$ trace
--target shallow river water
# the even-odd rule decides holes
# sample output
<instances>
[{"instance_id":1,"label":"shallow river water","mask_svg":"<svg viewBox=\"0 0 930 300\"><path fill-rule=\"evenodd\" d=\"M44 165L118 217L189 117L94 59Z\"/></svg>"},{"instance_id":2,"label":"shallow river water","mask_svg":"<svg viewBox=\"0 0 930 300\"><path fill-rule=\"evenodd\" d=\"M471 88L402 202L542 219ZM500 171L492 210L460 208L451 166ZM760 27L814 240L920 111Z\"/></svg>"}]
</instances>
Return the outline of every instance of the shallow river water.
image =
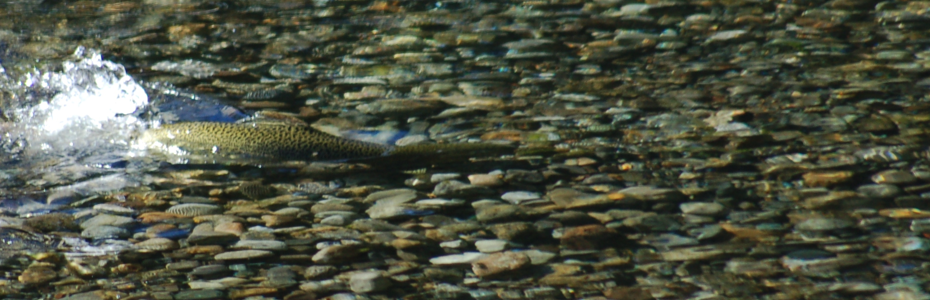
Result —
<instances>
[{"instance_id":1,"label":"shallow river water","mask_svg":"<svg viewBox=\"0 0 930 300\"><path fill-rule=\"evenodd\" d=\"M149 0L133 1L9 1L0 3L0 271L0 296L11 299L918 299L930 299L930 129L930 2L851 0L813 1L559 1Z\"/></svg>"}]
</instances>

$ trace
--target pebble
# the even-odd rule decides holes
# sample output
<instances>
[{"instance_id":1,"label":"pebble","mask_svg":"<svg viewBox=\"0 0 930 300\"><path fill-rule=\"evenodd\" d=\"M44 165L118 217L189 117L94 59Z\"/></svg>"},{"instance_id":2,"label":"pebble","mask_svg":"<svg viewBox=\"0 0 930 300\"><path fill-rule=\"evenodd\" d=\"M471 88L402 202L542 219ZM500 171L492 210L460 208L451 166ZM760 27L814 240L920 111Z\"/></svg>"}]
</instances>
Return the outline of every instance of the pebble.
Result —
<instances>
[{"instance_id":1,"label":"pebble","mask_svg":"<svg viewBox=\"0 0 930 300\"><path fill-rule=\"evenodd\" d=\"M210 204L190 203L183 204L179 204L168 208L165 212L178 215L189 217L203 216L205 215L222 214L224 210L220 207L215 205Z\"/></svg>"},{"instance_id":2,"label":"pebble","mask_svg":"<svg viewBox=\"0 0 930 300\"><path fill-rule=\"evenodd\" d=\"M226 296L224 292L220 290L212 289L191 289L193 290L181 291L175 294L174 295L174 300L190 300L213 299L221 299Z\"/></svg>"},{"instance_id":3,"label":"pebble","mask_svg":"<svg viewBox=\"0 0 930 300\"><path fill-rule=\"evenodd\" d=\"M238 251L231 251L218 254L214 255L214 259L219 260L246 260L262 258L274 256L271 251L263 250L240 250Z\"/></svg>"},{"instance_id":4,"label":"pebble","mask_svg":"<svg viewBox=\"0 0 930 300\"><path fill-rule=\"evenodd\" d=\"M46 284L58 278L58 274L54 269L47 267L29 267L20 275L18 277L19 282L28 285L41 285Z\"/></svg>"},{"instance_id":5,"label":"pebble","mask_svg":"<svg viewBox=\"0 0 930 300\"><path fill-rule=\"evenodd\" d=\"M522 207L514 205L503 205L494 204L490 205L484 205L476 208L475 211L477 220L481 222L488 223L501 222L521 218L524 214L524 210Z\"/></svg>"},{"instance_id":6,"label":"pebble","mask_svg":"<svg viewBox=\"0 0 930 300\"><path fill-rule=\"evenodd\" d=\"M708 216L715 216L723 214L726 208L721 204L714 202L700 203L702 202L688 202L680 204L679 206L683 214L690 214Z\"/></svg>"},{"instance_id":7,"label":"pebble","mask_svg":"<svg viewBox=\"0 0 930 300\"><path fill-rule=\"evenodd\" d=\"M494 174L475 174L467 176L470 184L477 186L491 187L495 187L502 186L504 183L502 176Z\"/></svg>"},{"instance_id":8,"label":"pebble","mask_svg":"<svg viewBox=\"0 0 930 300\"><path fill-rule=\"evenodd\" d=\"M412 189L394 189L382 191L372 193L365 197L364 202L366 203L389 204L409 203L418 198L417 191Z\"/></svg>"},{"instance_id":9,"label":"pebble","mask_svg":"<svg viewBox=\"0 0 930 300\"><path fill-rule=\"evenodd\" d=\"M488 277L502 274L503 273L516 271L530 264L531 260L528 256L520 252L505 251L507 252L494 253L476 260L472 263L472 269L475 274L480 277Z\"/></svg>"},{"instance_id":10,"label":"pebble","mask_svg":"<svg viewBox=\"0 0 930 300\"><path fill-rule=\"evenodd\" d=\"M499 252L505 250L509 247L510 243L505 240L481 240L474 243L475 247L479 252L486 253L490 253Z\"/></svg>"},{"instance_id":11,"label":"pebble","mask_svg":"<svg viewBox=\"0 0 930 300\"><path fill-rule=\"evenodd\" d=\"M113 204L98 204L93 206L94 210L100 211L112 214L123 215L132 215L136 214L136 210L130 208L117 205Z\"/></svg>"},{"instance_id":12,"label":"pebble","mask_svg":"<svg viewBox=\"0 0 930 300\"><path fill-rule=\"evenodd\" d=\"M95 239L122 239L127 238L131 236L130 232L124 228L112 226L94 226L86 229L81 232L81 236L86 238Z\"/></svg>"},{"instance_id":13,"label":"pebble","mask_svg":"<svg viewBox=\"0 0 930 300\"><path fill-rule=\"evenodd\" d=\"M322 249L312 256L312 261L316 263L327 264L336 263L340 261L351 259L359 255L363 249L363 245L353 244L348 244L346 245L336 245L327 247Z\"/></svg>"},{"instance_id":14,"label":"pebble","mask_svg":"<svg viewBox=\"0 0 930 300\"><path fill-rule=\"evenodd\" d=\"M487 256L488 255L478 252L464 252L460 254L456 254L434 257L429 260L431 264L436 265L449 265L466 264L470 264L478 260Z\"/></svg>"},{"instance_id":15,"label":"pebble","mask_svg":"<svg viewBox=\"0 0 930 300\"><path fill-rule=\"evenodd\" d=\"M135 220L129 217L115 215L105 214L95 215L94 217L83 222L80 225L81 228L86 229L93 227L100 226L107 226L116 227L127 228L131 226L135 223Z\"/></svg>"},{"instance_id":16,"label":"pebble","mask_svg":"<svg viewBox=\"0 0 930 300\"><path fill-rule=\"evenodd\" d=\"M508 192L502 195L501 199L516 205L519 205L524 202L529 201L541 199L541 195L537 193L525 191L511 191L513 192Z\"/></svg>"},{"instance_id":17,"label":"pebble","mask_svg":"<svg viewBox=\"0 0 930 300\"><path fill-rule=\"evenodd\" d=\"M432 193L438 197L455 198L462 198L490 194L491 190L484 186L479 186L470 184L455 180L445 180L436 185Z\"/></svg>"},{"instance_id":18,"label":"pebble","mask_svg":"<svg viewBox=\"0 0 930 300\"><path fill-rule=\"evenodd\" d=\"M145 250L156 251L163 251L174 250L179 248L179 244L175 241L170 239L164 238L160 238L156 237L141 242L135 243L135 247L139 249Z\"/></svg>"},{"instance_id":19,"label":"pebble","mask_svg":"<svg viewBox=\"0 0 930 300\"><path fill-rule=\"evenodd\" d=\"M286 243L282 241L272 240L239 240L234 244L230 246L230 249L241 250L263 250L278 251L282 251L287 249Z\"/></svg>"},{"instance_id":20,"label":"pebble","mask_svg":"<svg viewBox=\"0 0 930 300\"><path fill-rule=\"evenodd\" d=\"M915 182L917 179L912 173L908 171L896 170L888 170L877 173L871 177L872 181L878 184L907 184Z\"/></svg>"},{"instance_id":21,"label":"pebble","mask_svg":"<svg viewBox=\"0 0 930 300\"><path fill-rule=\"evenodd\" d=\"M226 265L218 264L210 264L212 265L207 265L195 267L189 274L196 276L214 276L223 274L229 271L229 269Z\"/></svg>"},{"instance_id":22,"label":"pebble","mask_svg":"<svg viewBox=\"0 0 930 300\"><path fill-rule=\"evenodd\" d=\"M382 291L391 287L391 281L387 278L379 271L363 271L352 274L349 279L349 287L351 291L358 294L362 294Z\"/></svg>"}]
</instances>

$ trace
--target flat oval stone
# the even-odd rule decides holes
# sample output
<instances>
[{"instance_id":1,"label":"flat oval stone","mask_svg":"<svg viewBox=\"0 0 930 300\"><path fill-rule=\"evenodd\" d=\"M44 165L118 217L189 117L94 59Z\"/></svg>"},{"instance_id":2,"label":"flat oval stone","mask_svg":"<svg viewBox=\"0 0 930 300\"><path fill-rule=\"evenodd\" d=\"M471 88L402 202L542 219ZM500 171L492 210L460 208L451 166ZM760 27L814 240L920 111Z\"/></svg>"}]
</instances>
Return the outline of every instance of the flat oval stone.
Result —
<instances>
[{"instance_id":1,"label":"flat oval stone","mask_svg":"<svg viewBox=\"0 0 930 300\"><path fill-rule=\"evenodd\" d=\"M825 231L845 229L854 226L852 222L848 220L835 218L810 218L796 225L796 229L804 231Z\"/></svg>"},{"instance_id":2,"label":"flat oval stone","mask_svg":"<svg viewBox=\"0 0 930 300\"><path fill-rule=\"evenodd\" d=\"M349 279L349 288L355 293L361 294L385 290L391 286L391 281L384 276L380 271L365 271L352 274Z\"/></svg>"},{"instance_id":3,"label":"flat oval stone","mask_svg":"<svg viewBox=\"0 0 930 300\"><path fill-rule=\"evenodd\" d=\"M104 212L122 215L131 215L136 213L136 210L130 208L112 204L105 203L101 204L94 205L93 209Z\"/></svg>"},{"instance_id":4,"label":"flat oval stone","mask_svg":"<svg viewBox=\"0 0 930 300\"><path fill-rule=\"evenodd\" d=\"M136 222L133 218L122 216L106 214L97 215L90 219L81 223L81 228L86 229L91 227L100 226L110 226L126 228L130 226Z\"/></svg>"},{"instance_id":5,"label":"flat oval stone","mask_svg":"<svg viewBox=\"0 0 930 300\"><path fill-rule=\"evenodd\" d=\"M286 243L282 241L272 240L240 240L229 248L234 249L241 250L239 249L258 250L262 250L281 251L287 249Z\"/></svg>"},{"instance_id":6,"label":"flat oval stone","mask_svg":"<svg viewBox=\"0 0 930 300\"><path fill-rule=\"evenodd\" d=\"M487 256L488 255L483 253L477 252L463 252L465 253L448 255L431 258L429 261L434 265L449 265L464 264L468 264L472 263L477 260Z\"/></svg>"},{"instance_id":7,"label":"flat oval stone","mask_svg":"<svg viewBox=\"0 0 930 300\"><path fill-rule=\"evenodd\" d=\"M171 207L166 210L167 213L170 213L189 217L193 217L207 215L220 214L224 211L222 208L216 205L209 204L193 203L187 203L185 204L179 204Z\"/></svg>"},{"instance_id":8,"label":"flat oval stone","mask_svg":"<svg viewBox=\"0 0 930 300\"><path fill-rule=\"evenodd\" d=\"M475 274L480 277L487 277L517 270L525 266L530 264L531 260L527 255L521 252L517 252L507 251L508 252L503 252L492 254L477 260L472 263L472 269Z\"/></svg>"},{"instance_id":9,"label":"flat oval stone","mask_svg":"<svg viewBox=\"0 0 930 300\"><path fill-rule=\"evenodd\" d=\"M194 289L192 290L182 291L175 294L174 297L175 300L196 300L215 299L219 299L225 296L224 292L219 290L213 289Z\"/></svg>"},{"instance_id":10,"label":"flat oval stone","mask_svg":"<svg viewBox=\"0 0 930 300\"><path fill-rule=\"evenodd\" d=\"M155 237L135 244L135 247L139 249L149 250L156 251L160 251L173 250L178 248L179 246L177 242L166 238L159 238Z\"/></svg>"},{"instance_id":11,"label":"flat oval stone","mask_svg":"<svg viewBox=\"0 0 930 300\"><path fill-rule=\"evenodd\" d=\"M680 208L684 214L692 214L708 216L713 216L718 215L724 212L725 208L722 204L714 202L688 202L680 204Z\"/></svg>"},{"instance_id":12,"label":"flat oval stone","mask_svg":"<svg viewBox=\"0 0 930 300\"><path fill-rule=\"evenodd\" d=\"M85 229L81 232L81 236L86 238L97 239L112 239L127 238L131 235L129 231L124 228L117 227L111 226L96 226Z\"/></svg>"},{"instance_id":13,"label":"flat oval stone","mask_svg":"<svg viewBox=\"0 0 930 300\"><path fill-rule=\"evenodd\" d=\"M233 251L221 253L214 256L214 259L219 260L242 260L260 258L269 257L273 255L272 251L262 250L242 250L238 251Z\"/></svg>"},{"instance_id":14,"label":"flat oval stone","mask_svg":"<svg viewBox=\"0 0 930 300\"><path fill-rule=\"evenodd\" d=\"M502 195L501 198L503 200L509 202L513 204L518 205L526 201L541 199L541 195L538 193L526 191L511 191L513 192L508 192Z\"/></svg>"},{"instance_id":15,"label":"flat oval stone","mask_svg":"<svg viewBox=\"0 0 930 300\"><path fill-rule=\"evenodd\" d=\"M880 184L904 184L911 183L916 181L916 177L910 172L898 170L885 170L887 171L882 171L873 175L871 178L875 183Z\"/></svg>"},{"instance_id":16,"label":"flat oval stone","mask_svg":"<svg viewBox=\"0 0 930 300\"><path fill-rule=\"evenodd\" d=\"M510 243L508 241L497 239L491 240L484 240L476 241L475 244L476 249L483 253L490 253L499 252L507 249Z\"/></svg>"}]
</instances>

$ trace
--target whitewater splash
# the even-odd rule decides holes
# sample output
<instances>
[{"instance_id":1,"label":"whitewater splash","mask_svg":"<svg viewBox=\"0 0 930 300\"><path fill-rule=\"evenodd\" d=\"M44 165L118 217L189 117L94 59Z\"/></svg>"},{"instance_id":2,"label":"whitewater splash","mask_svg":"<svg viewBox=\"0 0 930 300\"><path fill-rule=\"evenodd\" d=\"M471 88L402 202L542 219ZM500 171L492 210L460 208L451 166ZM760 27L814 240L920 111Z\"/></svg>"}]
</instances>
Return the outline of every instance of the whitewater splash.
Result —
<instances>
[{"instance_id":1,"label":"whitewater splash","mask_svg":"<svg viewBox=\"0 0 930 300\"><path fill-rule=\"evenodd\" d=\"M0 211L11 212L20 214L29 211L41 211L82 194L115 189L137 184L125 176L115 174L130 146L131 137L147 125L135 114L149 104L149 98L144 89L127 74L123 66L103 59L96 51L78 48L70 58L57 64L52 63L29 65L23 63L0 66L0 90L5 96L0 105L0 175L8 179L0 191Z\"/></svg>"},{"instance_id":2,"label":"whitewater splash","mask_svg":"<svg viewBox=\"0 0 930 300\"><path fill-rule=\"evenodd\" d=\"M46 212L77 199L98 193L117 190L143 183L137 169L146 167L145 163L129 158L138 156L133 153L132 144L133 138L146 128L155 127L164 122L185 121L206 121L233 122L247 115L214 99L180 91L169 85L154 83L141 85L130 76L122 65L106 60L96 51L79 47L71 57L59 63L11 62L5 60L0 68L0 213L25 214Z\"/></svg>"},{"instance_id":3,"label":"whitewater splash","mask_svg":"<svg viewBox=\"0 0 930 300\"><path fill-rule=\"evenodd\" d=\"M9 121L4 127L2 138L6 141L24 141L23 157L67 157L81 159L106 153L111 154L128 148L128 141L132 134L143 128L143 123L133 114L148 104L148 97L144 89L129 76L121 65L103 59L99 53L78 48L73 55L73 60L62 62L59 71L34 69L19 76L9 74L4 70L0 88L12 94L11 107L3 113Z\"/></svg>"}]
</instances>

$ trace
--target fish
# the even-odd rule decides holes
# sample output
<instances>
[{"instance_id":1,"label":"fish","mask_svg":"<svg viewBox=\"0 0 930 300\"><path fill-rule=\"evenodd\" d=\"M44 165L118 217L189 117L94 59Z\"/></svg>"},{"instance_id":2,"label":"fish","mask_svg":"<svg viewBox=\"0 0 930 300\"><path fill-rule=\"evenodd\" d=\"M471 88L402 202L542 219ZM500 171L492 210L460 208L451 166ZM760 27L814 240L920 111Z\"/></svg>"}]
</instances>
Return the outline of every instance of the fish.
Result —
<instances>
[{"instance_id":1,"label":"fish","mask_svg":"<svg viewBox=\"0 0 930 300\"><path fill-rule=\"evenodd\" d=\"M471 157L497 155L514 152L515 147L507 144L483 143L418 144L401 146L395 146L342 138L322 132L308 126L258 122L246 123L202 122L180 122L165 125L142 132L135 142L137 148L142 148L172 157L179 157L188 163L193 161L210 163L237 162L254 163L292 161L325 162L340 162L391 161L402 162L462 160Z\"/></svg>"}]
</instances>

